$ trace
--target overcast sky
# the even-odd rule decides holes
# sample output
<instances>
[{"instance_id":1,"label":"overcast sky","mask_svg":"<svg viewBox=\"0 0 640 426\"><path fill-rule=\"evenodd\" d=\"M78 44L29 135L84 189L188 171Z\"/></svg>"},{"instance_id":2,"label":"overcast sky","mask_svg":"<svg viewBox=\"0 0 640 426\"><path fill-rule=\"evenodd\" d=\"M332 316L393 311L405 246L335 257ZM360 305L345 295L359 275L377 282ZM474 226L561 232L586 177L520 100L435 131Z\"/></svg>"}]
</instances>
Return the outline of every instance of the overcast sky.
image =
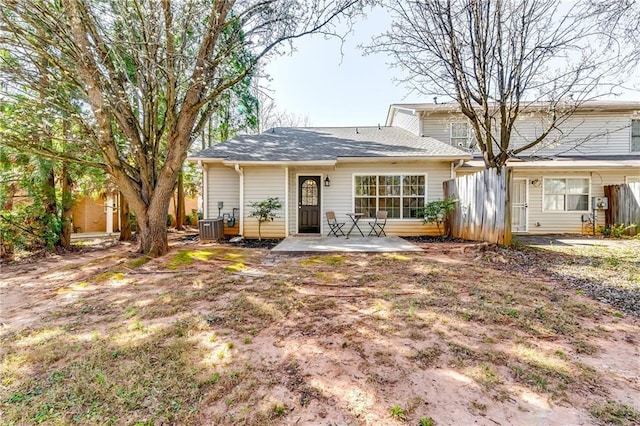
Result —
<instances>
[{"instance_id":1,"label":"overcast sky","mask_svg":"<svg viewBox=\"0 0 640 426\"><path fill-rule=\"evenodd\" d=\"M271 94L279 108L300 116L308 116L310 125L315 126L372 126L385 123L388 108L391 103L410 102L433 102L432 98L427 99L416 93L411 93L404 85L395 83L393 79L401 77L401 70L389 68L390 58L380 54L363 56L362 51L356 47L360 44L367 44L373 35L377 35L389 28L390 19L384 10L378 9L368 14L367 18L357 23L352 34L348 36L343 47L344 57L340 53L340 42L335 39L326 39L321 36L313 36L296 40L295 45L297 51L292 54L272 59L265 69L272 79L267 85L273 90ZM638 92L627 92L619 99L628 100L640 100Z\"/></svg>"}]
</instances>

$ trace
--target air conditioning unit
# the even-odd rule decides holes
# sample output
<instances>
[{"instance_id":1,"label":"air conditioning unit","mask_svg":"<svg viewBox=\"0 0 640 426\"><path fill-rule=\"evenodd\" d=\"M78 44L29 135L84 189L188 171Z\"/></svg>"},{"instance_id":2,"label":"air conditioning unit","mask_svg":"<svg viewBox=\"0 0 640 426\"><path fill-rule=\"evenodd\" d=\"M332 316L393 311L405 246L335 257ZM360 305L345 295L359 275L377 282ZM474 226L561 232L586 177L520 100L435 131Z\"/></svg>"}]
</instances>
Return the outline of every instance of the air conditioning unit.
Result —
<instances>
[{"instance_id":1,"label":"air conditioning unit","mask_svg":"<svg viewBox=\"0 0 640 426\"><path fill-rule=\"evenodd\" d=\"M201 240L218 240L223 238L224 234L224 220L221 218L217 219L202 219L198 221L199 231Z\"/></svg>"}]
</instances>

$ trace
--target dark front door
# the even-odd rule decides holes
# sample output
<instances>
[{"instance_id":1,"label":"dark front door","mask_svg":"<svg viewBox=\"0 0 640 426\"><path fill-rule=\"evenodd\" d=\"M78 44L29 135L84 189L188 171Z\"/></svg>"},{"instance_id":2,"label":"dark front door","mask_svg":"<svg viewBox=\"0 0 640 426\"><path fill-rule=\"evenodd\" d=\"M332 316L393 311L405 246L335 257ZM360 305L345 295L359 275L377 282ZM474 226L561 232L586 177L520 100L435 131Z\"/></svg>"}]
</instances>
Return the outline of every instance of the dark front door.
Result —
<instances>
[{"instance_id":1,"label":"dark front door","mask_svg":"<svg viewBox=\"0 0 640 426\"><path fill-rule=\"evenodd\" d=\"M298 198L299 206L298 229L298 233L320 233L320 176L299 176L298 181Z\"/></svg>"}]
</instances>

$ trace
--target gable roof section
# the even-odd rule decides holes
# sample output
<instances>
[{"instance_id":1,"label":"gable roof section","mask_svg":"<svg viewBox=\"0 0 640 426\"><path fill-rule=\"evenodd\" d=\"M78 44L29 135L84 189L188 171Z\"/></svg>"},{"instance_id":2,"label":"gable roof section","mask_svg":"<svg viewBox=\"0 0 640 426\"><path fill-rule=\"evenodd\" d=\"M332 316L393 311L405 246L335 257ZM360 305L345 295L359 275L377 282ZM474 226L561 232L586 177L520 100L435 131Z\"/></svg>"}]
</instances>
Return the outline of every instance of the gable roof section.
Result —
<instances>
[{"instance_id":1,"label":"gable roof section","mask_svg":"<svg viewBox=\"0 0 640 426\"><path fill-rule=\"evenodd\" d=\"M340 159L385 158L391 157L398 158L447 159L471 159L470 154L433 138L416 136L403 129L395 127L338 127L336 128L275 128L258 135L241 135L190 156L191 160L220 160L228 162L301 162L336 161Z\"/></svg>"}]
</instances>

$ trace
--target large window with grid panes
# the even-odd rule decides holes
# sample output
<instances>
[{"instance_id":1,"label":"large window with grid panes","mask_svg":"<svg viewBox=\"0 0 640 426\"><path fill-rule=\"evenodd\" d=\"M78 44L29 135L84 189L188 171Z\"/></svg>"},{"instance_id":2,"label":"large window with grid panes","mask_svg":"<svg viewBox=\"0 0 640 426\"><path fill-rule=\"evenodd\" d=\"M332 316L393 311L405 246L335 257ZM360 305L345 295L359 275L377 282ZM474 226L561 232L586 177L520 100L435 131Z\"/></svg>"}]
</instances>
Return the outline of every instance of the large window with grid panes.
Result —
<instances>
[{"instance_id":1,"label":"large window with grid panes","mask_svg":"<svg viewBox=\"0 0 640 426\"><path fill-rule=\"evenodd\" d=\"M543 188L544 210L548 212L555 211L589 211L589 200L590 178L544 178Z\"/></svg>"},{"instance_id":2,"label":"large window with grid panes","mask_svg":"<svg viewBox=\"0 0 640 426\"><path fill-rule=\"evenodd\" d=\"M421 218L420 212L425 207L426 191L426 175L412 175L387 174L383 175L354 175L354 207L356 213L363 213L365 217L375 217L377 211L383 210L388 212L388 218L400 219Z\"/></svg>"}]
</instances>

